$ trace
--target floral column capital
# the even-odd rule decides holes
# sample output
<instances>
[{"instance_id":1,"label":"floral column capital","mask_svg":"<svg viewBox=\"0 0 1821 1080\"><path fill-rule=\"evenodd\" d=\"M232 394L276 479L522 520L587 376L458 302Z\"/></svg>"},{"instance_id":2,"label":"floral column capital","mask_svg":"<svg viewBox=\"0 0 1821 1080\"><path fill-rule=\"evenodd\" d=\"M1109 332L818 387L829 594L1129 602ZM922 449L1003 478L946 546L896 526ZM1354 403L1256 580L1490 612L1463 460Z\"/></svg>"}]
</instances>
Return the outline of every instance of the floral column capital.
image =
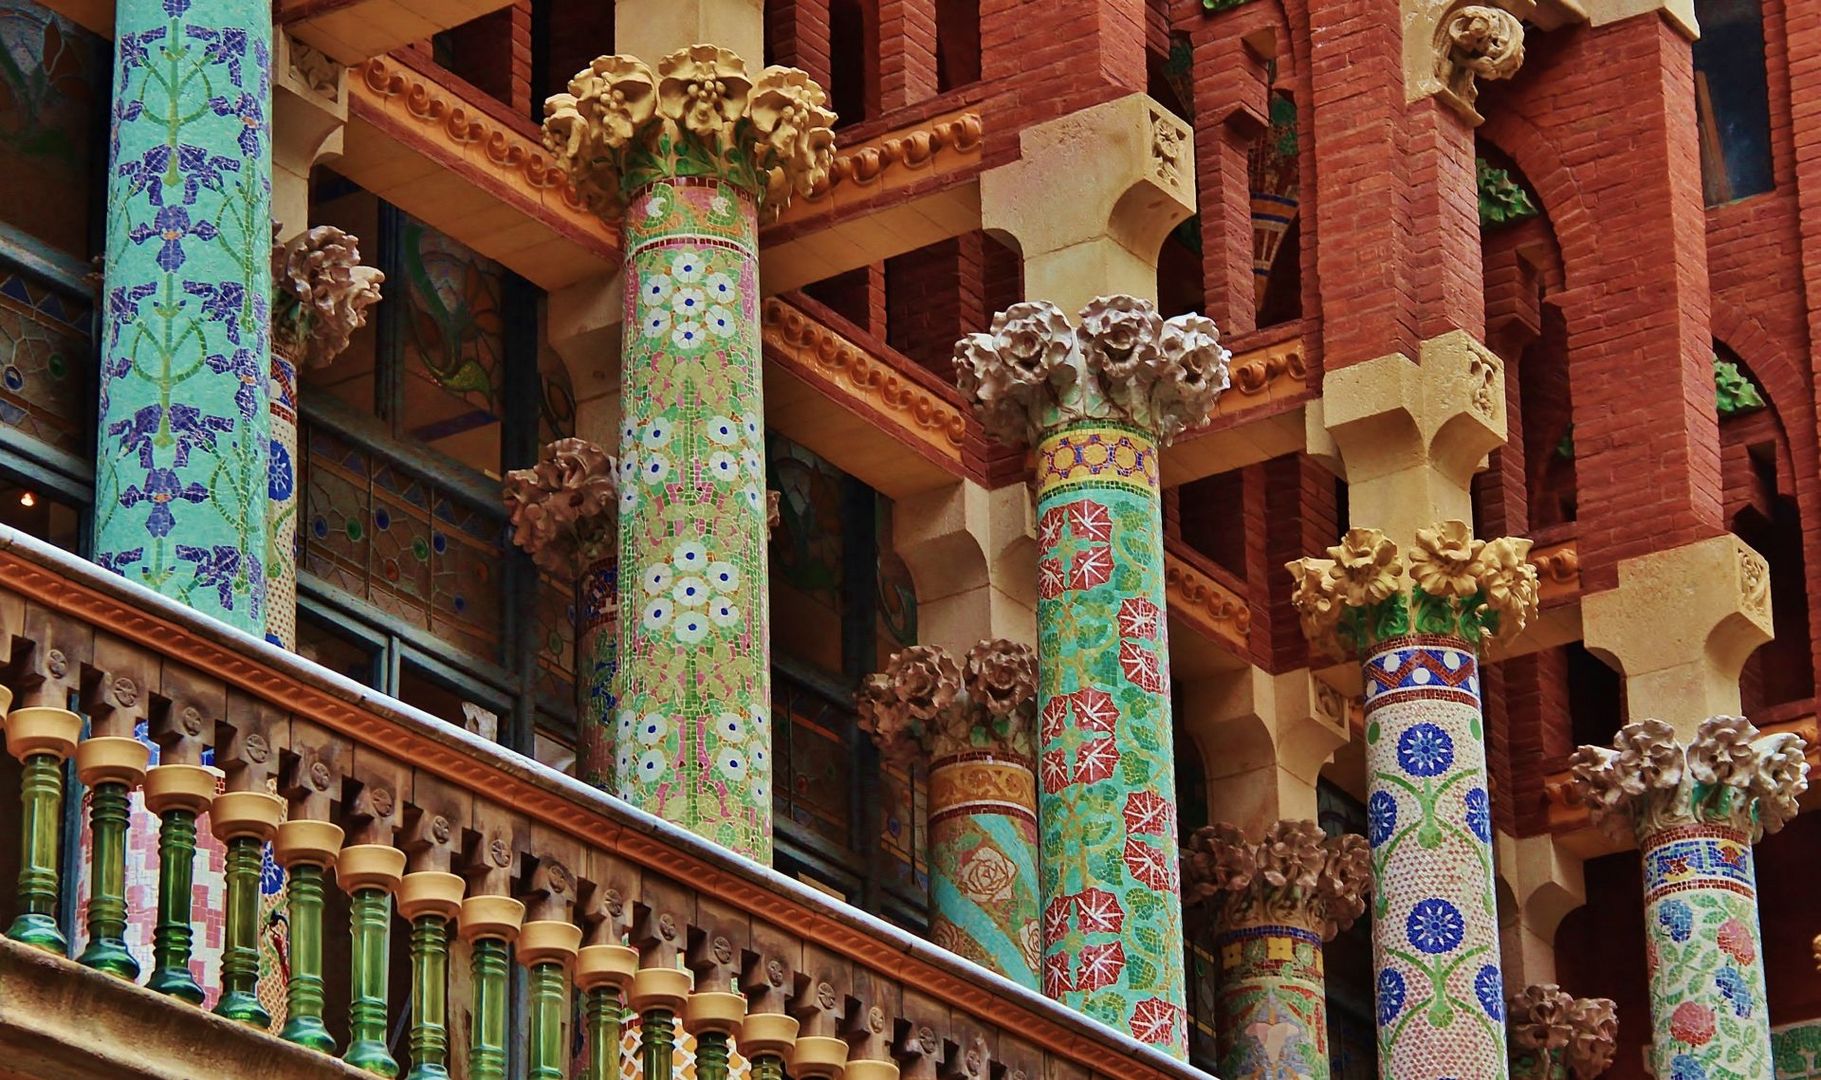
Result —
<instances>
[{"instance_id":1,"label":"floral column capital","mask_svg":"<svg viewBox=\"0 0 1821 1080\"><path fill-rule=\"evenodd\" d=\"M1097 297L1080 311L1078 327L1055 305L1040 300L1015 304L996 315L990 332L969 334L956 344L957 387L969 398L989 435L1001 441L1036 443L1044 431L1079 420L1113 420L1144 429L1166 446L1178 433L1205 420L1229 382L1230 353L1221 345L1214 320L1192 313L1163 320L1152 302L1127 295Z\"/></svg>"},{"instance_id":2,"label":"floral column capital","mask_svg":"<svg viewBox=\"0 0 1821 1080\"><path fill-rule=\"evenodd\" d=\"M1798 812L1798 798L1809 787L1803 739L1792 733L1765 735L1741 716L1713 716L1702 722L1691 742L1682 745L1669 724L1653 718L1626 724L1615 736L1612 749L1584 745L1573 755L1572 774L1578 791L1589 804L1596 824L1617 840L1643 839L1667 827L1683 825L1720 825L1746 834L1752 843L1778 830Z\"/></svg>"},{"instance_id":3,"label":"floral column capital","mask_svg":"<svg viewBox=\"0 0 1821 1080\"><path fill-rule=\"evenodd\" d=\"M1338 544L1327 549L1328 558L1304 558L1285 565L1297 582L1292 598L1306 636L1315 648L1337 656L1362 655L1375 643L1413 632L1457 636L1473 644L1486 637L1506 639L1517 636L1536 614L1538 599L1537 573L1526 557L1533 542L1526 538L1474 539L1466 522L1452 519L1417 531L1415 542L1406 556L1380 529L1351 528Z\"/></svg>"},{"instance_id":4,"label":"floral column capital","mask_svg":"<svg viewBox=\"0 0 1821 1080\"><path fill-rule=\"evenodd\" d=\"M772 65L752 76L744 60L730 49L697 43L663 57L655 72L640 59L627 55L601 56L569 81L567 92L551 96L545 103L544 143L592 210L609 217L619 214L629 194L652 180L683 176L711 176L727 179L762 197L772 208L782 208L794 193L807 194L826 178L834 160L834 113L826 107L826 92L799 69Z\"/></svg>"},{"instance_id":5,"label":"floral column capital","mask_svg":"<svg viewBox=\"0 0 1821 1080\"><path fill-rule=\"evenodd\" d=\"M979 641L959 663L940 645L914 645L892 654L884 671L868 676L855 696L862 729L871 734L884 757L904 766L926 759L940 759L972 750L992 750L1030 760L1033 756L1036 673L1035 654L1029 646L1002 638Z\"/></svg>"},{"instance_id":6,"label":"floral column capital","mask_svg":"<svg viewBox=\"0 0 1821 1080\"><path fill-rule=\"evenodd\" d=\"M537 567L562 579L572 578L590 565L614 555L617 545L619 492L615 459L594 443L578 438L565 438L545 446L535 467L510 471L505 478L503 497L518 545L529 553Z\"/></svg>"},{"instance_id":7,"label":"floral column capital","mask_svg":"<svg viewBox=\"0 0 1821 1080\"><path fill-rule=\"evenodd\" d=\"M1616 1053L1617 1016L1615 1003L1609 998L1574 998L1554 984L1532 984L1509 1000L1508 1023L1515 1064L1513 1076L1543 1078L1574 1076L1575 1080L1591 1080L1608 1070Z\"/></svg>"},{"instance_id":8,"label":"floral column capital","mask_svg":"<svg viewBox=\"0 0 1821 1080\"><path fill-rule=\"evenodd\" d=\"M271 253L273 292L271 319L273 350L315 369L329 365L348 345L353 332L365 325L367 309L381 299L380 287L386 276L376 268L362 265L357 238L333 226L316 226L285 242L273 242Z\"/></svg>"},{"instance_id":9,"label":"floral column capital","mask_svg":"<svg viewBox=\"0 0 1821 1080\"><path fill-rule=\"evenodd\" d=\"M1365 837L1355 835L1327 836L1314 822L1282 820L1273 823L1259 840L1251 840L1239 826L1223 822L1197 829L1187 842L1183 858L1184 904L1208 902L1219 926L1226 929L1282 923L1308 929L1327 941L1346 928L1363 912L1371 887L1369 851Z\"/></svg>"}]
</instances>

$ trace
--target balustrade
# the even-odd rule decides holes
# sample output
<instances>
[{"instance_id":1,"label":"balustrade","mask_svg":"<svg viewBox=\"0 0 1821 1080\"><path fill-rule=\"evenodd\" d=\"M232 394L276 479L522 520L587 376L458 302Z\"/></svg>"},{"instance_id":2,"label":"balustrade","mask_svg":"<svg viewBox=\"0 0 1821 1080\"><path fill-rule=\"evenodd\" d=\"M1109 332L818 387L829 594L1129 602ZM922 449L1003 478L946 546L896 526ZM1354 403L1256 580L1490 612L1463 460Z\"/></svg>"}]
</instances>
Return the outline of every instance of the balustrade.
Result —
<instances>
[{"instance_id":1,"label":"balustrade","mask_svg":"<svg viewBox=\"0 0 1821 1080\"><path fill-rule=\"evenodd\" d=\"M327 1076L344 1063L379 1076L605 1080L639 1073L652 1080L686 1070L682 1039L692 1035L697 1080L900 1080L1093 1080L1097 1073L1138 1080L1196 1076L1189 1068L893 927L555 772L35 541L0 527L0 703L8 752L22 761L18 920L2 949L67 955L75 875L59 863L77 781L89 788L96 837L86 913L89 966L127 981L144 965L149 1010L211 1010L245 1024L213 1028L250 1045L223 1049L223 1077L270 1035L258 961L260 877L282 871L288 880L285 1012L277 1037L319 1054ZM190 912L199 827L227 844L221 940L211 944ZM113 867L121 851L157 848L156 912L130 912ZM121 924L157 917L151 956L136 957ZM142 745L116 732L129 721L145 724L162 753L148 770ZM126 791L143 784L149 816L119 813ZM637 1061L622 1057L623 1026L637 1023ZM219 975L198 962L220 950ZM108 708L95 688L116 688ZM513 965L525 970L516 1000Z\"/></svg>"}]
</instances>

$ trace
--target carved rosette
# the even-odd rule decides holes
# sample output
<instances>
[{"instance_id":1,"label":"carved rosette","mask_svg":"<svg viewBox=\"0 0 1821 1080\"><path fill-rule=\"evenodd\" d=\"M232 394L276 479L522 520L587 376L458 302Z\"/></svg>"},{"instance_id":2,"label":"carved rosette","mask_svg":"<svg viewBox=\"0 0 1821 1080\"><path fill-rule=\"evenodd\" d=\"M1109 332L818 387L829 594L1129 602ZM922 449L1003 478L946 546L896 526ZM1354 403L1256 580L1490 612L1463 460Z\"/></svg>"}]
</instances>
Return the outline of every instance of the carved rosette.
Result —
<instances>
[{"instance_id":1,"label":"carved rosette","mask_svg":"<svg viewBox=\"0 0 1821 1080\"><path fill-rule=\"evenodd\" d=\"M892 655L883 671L866 678L855 696L861 729L871 734L883 757L903 767L973 751L987 751L1028 760L1033 757L1036 668L1035 654L1029 646L1000 638L977 642L959 663L941 646L915 644Z\"/></svg>"},{"instance_id":2,"label":"carved rosette","mask_svg":"<svg viewBox=\"0 0 1821 1080\"><path fill-rule=\"evenodd\" d=\"M1572 758L1572 774L1578 793L1587 802L1597 825L1615 839L1642 841L1668 827L1686 825L1718 825L1746 834L1752 843L1780 829L1798 810L1797 800L1808 786L1803 739L1792 733L1763 735L1743 717L1714 715L1701 723L1692 741L1684 746L1667 723L1652 718L1627 724L1616 734L1612 749L1583 745Z\"/></svg>"},{"instance_id":3,"label":"carved rosette","mask_svg":"<svg viewBox=\"0 0 1821 1080\"><path fill-rule=\"evenodd\" d=\"M1477 121L1473 108L1477 95L1476 79L1508 79L1517 73L1524 59L1524 31L1522 22L1510 12L1493 5L1466 3L1454 7L1437 23L1435 47L1437 79L1450 99Z\"/></svg>"},{"instance_id":4,"label":"carved rosette","mask_svg":"<svg viewBox=\"0 0 1821 1080\"><path fill-rule=\"evenodd\" d=\"M614 555L617 543L618 509L617 465L613 457L592 442L570 437L546 445L535 467L508 472L502 489L516 543L530 554L537 566L561 580L571 580L588 567Z\"/></svg>"},{"instance_id":5,"label":"carved rosette","mask_svg":"<svg viewBox=\"0 0 1821 1080\"><path fill-rule=\"evenodd\" d=\"M1512 1076L1518 1080L1555 1080L1572 1076L1577 1080L1591 1080L1608 1070L1616 1053L1617 1016L1615 1003L1609 998L1574 998L1554 984L1530 985L1510 999L1507 1017L1512 1060Z\"/></svg>"},{"instance_id":6,"label":"carved rosette","mask_svg":"<svg viewBox=\"0 0 1821 1080\"><path fill-rule=\"evenodd\" d=\"M956 379L990 436L1003 442L1038 442L1041 433L1067 423L1086 420L1114 420L1145 430L1167 445L1178 433L1205 420L1229 382L1230 353L1221 345L1215 322L1195 313L1163 319L1150 301L1124 295L1098 297L1081 310L1076 327L1057 306L1040 300L1015 304L995 316L990 332L969 334L955 348Z\"/></svg>"},{"instance_id":7,"label":"carved rosette","mask_svg":"<svg viewBox=\"0 0 1821 1080\"><path fill-rule=\"evenodd\" d=\"M316 226L283 243L273 243L271 253L273 292L271 316L272 350L309 367L325 367L348 346L352 333L365 324L367 309L380 300L384 273L361 263L357 238L333 226Z\"/></svg>"},{"instance_id":8,"label":"carved rosette","mask_svg":"<svg viewBox=\"0 0 1821 1080\"><path fill-rule=\"evenodd\" d=\"M1363 912L1371 884L1367 839L1354 835L1328 836L1313 822L1281 820L1270 826L1259 840L1251 840L1239 826L1223 822L1195 830L1183 852L1184 905L1204 904L1222 930L1268 925L1286 925L1309 930L1327 941L1346 928Z\"/></svg>"},{"instance_id":9,"label":"carved rosette","mask_svg":"<svg viewBox=\"0 0 1821 1080\"><path fill-rule=\"evenodd\" d=\"M568 176L588 207L603 216L617 216L630 194L656 178L711 175L737 183L775 209L825 183L834 159L834 113L828 109L825 91L799 69L771 65L753 76L737 53L713 45L695 44L664 57L654 71L636 56L601 56L571 79L566 91L545 101L544 145Z\"/></svg>"},{"instance_id":10,"label":"carved rosette","mask_svg":"<svg viewBox=\"0 0 1821 1080\"><path fill-rule=\"evenodd\" d=\"M1340 543L1327 549L1328 558L1304 558L1285 565L1296 581L1292 599L1306 636L1317 650L1338 656L1364 652L1374 643L1414 632L1458 637L1474 644L1487 637L1507 640L1519 634L1535 615L1539 596L1536 569L1526 559L1532 542L1526 538L1473 539L1468 524L1453 519L1419 531L1407 555L1378 529L1349 529Z\"/></svg>"}]
</instances>

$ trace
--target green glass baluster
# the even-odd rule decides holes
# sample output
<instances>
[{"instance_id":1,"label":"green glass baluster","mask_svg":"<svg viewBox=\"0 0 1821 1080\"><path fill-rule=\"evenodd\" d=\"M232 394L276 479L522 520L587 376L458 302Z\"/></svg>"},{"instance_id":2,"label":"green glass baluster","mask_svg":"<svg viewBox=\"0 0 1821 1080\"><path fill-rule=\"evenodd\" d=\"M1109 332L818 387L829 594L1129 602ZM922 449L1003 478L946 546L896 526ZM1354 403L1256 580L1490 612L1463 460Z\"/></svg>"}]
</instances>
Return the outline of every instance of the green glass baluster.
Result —
<instances>
[{"instance_id":1,"label":"green glass baluster","mask_svg":"<svg viewBox=\"0 0 1821 1080\"><path fill-rule=\"evenodd\" d=\"M583 1015L587 1044L585 1080L616 1080L619 1074L622 1009L619 988L609 985L585 992L583 996Z\"/></svg>"},{"instance_id":2,"label":"green glass baluster","mask_svg":"<svg viewBox=\"0 0 1821 1080\"><path fill-rule=\"evenodd\" d=\"M643 1014L641 1022L641 1050L644 1077L669 1077L673 1075L676 1026L674 1015L670 1011L662 1009L653 1009Z\"/></svg>"},{"instance_id":3,"label":"green glass baluster","mask_svg":"<svg viewBox=\"0 0 1821 1080\"><path fill-rule=\"evenodd\" d=\"M344 1059L350 1065L383 1077L396 1077L401 1069L386 1047L389 933L391 917L391 894L382 889L360 888L354 892L351 903L352 946L350 964L351 995L350 1006L350 1043Z\"/></svg>"},{"instance_id":4,"label":"green glass baluster","mask_svg":"<svg viewBox=\"0 0 1821 1080\"><path fill-rule=\"evenodd\" d=\"M783 1060L779 1055L767 1053L756 1056L751 1063L751 1080L784 1080Z\"/></svg>"},{"instance_id":5,"label":"green glass baluster","mask_svg":"<svg viewBox=\"0 0 1821 1080\"><path fill-rule=\"evenodd\" d=\"M287 900L290 976L287 986L287 1019L279 1035L286 1040L326 1054L335 1052L335 1044L323 1021L325 986L323 974L325 886L327 875L324 866L299 861L288 868Z\"/></svg>"},{"instance_id":6,"label":"green glass baluster","mask_svg":"<svg viewBox=\"0 0 1821 1080\"><path fill-rule=\"evenodd\" d=\"M189 969L193 932L191 919L197 814L186 809L174 808L166 811L161 820L159 846L160 868L158 888L158 915L154 934L153 955L154 969L147 984L150 989L200 1006L204 993Z\"/></svg>"},{"instance_id":7,"label":"green glass baluster","mask_svg":"<svg viewBox=\"0 0 1821 1080\"><path fill-rule=\"evenodd\" d=\"M91 894L88 907L88 943L78 962L134 982L141 967L126 945L127 909L125 894L125 851L129 818L129 789L122 783L104 782L91 788Z\"/></svg>"},{"instance_id":8,"label":"green glass baluster","mask_svg":"<svg viewBox=\"0 0 1821 1080\"><path fill-rule=\"evenodd\" d=\"M7 932L8 938L61 955L67 955L68 943L56 921L59 887L58 856L63 780L62 760L54 754L30 754L24 762L21 789L22 816L21 820L22 858L18 881L19 913Z\"/></svg>"},{"instance_id":9,"label":"green glass baluster","mask_svg":"<svg viewBox=\"0 0 1821 1080\"><path fill-rule=\"evenodd\" d=\"M507 993L509 964L507 943L497 938L480 938L474 941L472 951L473 1021L469 1064L471 1080L505 1080L505 1046L507 1031Z\"/></svg>"},{"instance_id":10,"label":"green glass baluster","mask_svg":"<svg viewBox=\"0 0 1821 1080\"><path fill-rule=\"evenodd\" d=\"M530 966L528 979L530 1055L527 1080L565 1080L566 1074L563 1036L563 1022L569 1010L569 998L564 970L562 964L545 962Z\"/></svg>"},{"instance_id":11,"label":"green glass baluster","mask_svg":"<svg viewBox=\"0 0 1821 1080\"><path fill-rule=\"evenodd\" d=\"M697 1036L697 1080L727 1080L729 1064L729 1034L724 1031L704 1031Z\"/></svg>"},{"instance_id":12,"label":"green glass baluster","mask_svg":"<svg viewBox=\"0 0 1821 1080\"><path fill-rule=\"evenodd\" d=\"M447 984L449 949L448 921L437 915L422 915L413 922L411 935L412 993L412 1020L409 1041L413 1063L406 1080L441 1080L448 1077Z\"/></svg>"},{"instance_id":13,"label":"green glass baluster","mask_svg":"<svg viewBox=\"0 0 1821 1080\"><path fill-rule=\"evenodd\" d=\"M270 1016L256 995L259 961L256 942L259 886L263 863L264 840L256 836L239 836L228 839L225 863L225 929L221 965L223 991L215 1009L216 1014L260 1028L270 1028Z\"/></svg>"}]
</instances>

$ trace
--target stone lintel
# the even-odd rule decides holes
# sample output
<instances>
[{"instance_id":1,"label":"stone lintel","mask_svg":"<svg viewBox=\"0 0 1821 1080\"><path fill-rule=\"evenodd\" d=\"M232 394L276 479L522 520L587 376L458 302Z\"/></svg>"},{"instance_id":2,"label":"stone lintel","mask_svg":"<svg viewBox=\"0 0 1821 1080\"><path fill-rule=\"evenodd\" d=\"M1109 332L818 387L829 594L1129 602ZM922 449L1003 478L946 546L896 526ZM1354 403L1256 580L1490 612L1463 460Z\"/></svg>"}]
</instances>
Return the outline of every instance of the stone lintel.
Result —
<instances>
[{"instance_id":1,"label":"stone lintel","mask_svg":"<svg viewBox=\"0 0 1821 1080\"><path fill-rule=\"evenodd\" d=\"M1184 684L1183 722L1205 760L1211 816L1256 831L1279 819L1313 819L1317 816L1316 783L1323 766L1349 741L1346 698L1305 668L1274 675L1255 666Z\"/></svg>"},{"instance_id":2,"label":"stone lintel","mask_svg":"<svg viewBox=\"0 0 1821 1080\"><path fill-rule=\"evenodd\" d=\"M1669 723L1686 739L1707 716L1737 714L1740 710L1739 674L1750 653L1773 637L1768 563L1740 539L1729 534L1620 562L1618 587L1583 597L1582 620L1585 646L1625 676L1629 719L1656 717Z\"/></svg>"},{"instance_id":3,"label":"stone lintel","mask_svg":"<svg viewBox=\"0 0 1821 1080\"><path fill-rule=\"evenodd\" d=\"M1171 228L1195 213L1195 186L1192 129L1145 94L1132 94L1025 129L1020 134L1020 159L981 175L981 221L986 230L1008 235L1024 256L1026 296L1048 300L1070 313L1097 296L1121 293L1156 300L1156 256Z\"/></svg>"},{"instance_id":4,"label":"stone lintel","mask_svg":"<svg viewBox=\"0 0 1821 1080\"><path fill-rule=\"evenodd\" d=\"M1699 39L1700 33L1693 0L1584 0L1587 17L1593 27L1600 27L1638 16L1659 14L1690 42Z\"/></svg>"},{"instance_id":5,"label":"stone lintel","mask_svg":"<svg viewBox=\"0 0 1821 1080\"><path fill-rule=\"evenodd\" d=\"M1421 343L1419 363L1398 352L1326 373L1322 386L1321 426L1339 454L1349 486L1351 523L1379 528L1401 545L1409 544L1417 529L1447 519L1471 520L1470 480L1490 451L1503 443L1506 434L1504 366L1498 357L1464 331L1453 331ZM1318 452L1320 433L1312 430L1311 452Z\"/></svg>"}]
</instances>

